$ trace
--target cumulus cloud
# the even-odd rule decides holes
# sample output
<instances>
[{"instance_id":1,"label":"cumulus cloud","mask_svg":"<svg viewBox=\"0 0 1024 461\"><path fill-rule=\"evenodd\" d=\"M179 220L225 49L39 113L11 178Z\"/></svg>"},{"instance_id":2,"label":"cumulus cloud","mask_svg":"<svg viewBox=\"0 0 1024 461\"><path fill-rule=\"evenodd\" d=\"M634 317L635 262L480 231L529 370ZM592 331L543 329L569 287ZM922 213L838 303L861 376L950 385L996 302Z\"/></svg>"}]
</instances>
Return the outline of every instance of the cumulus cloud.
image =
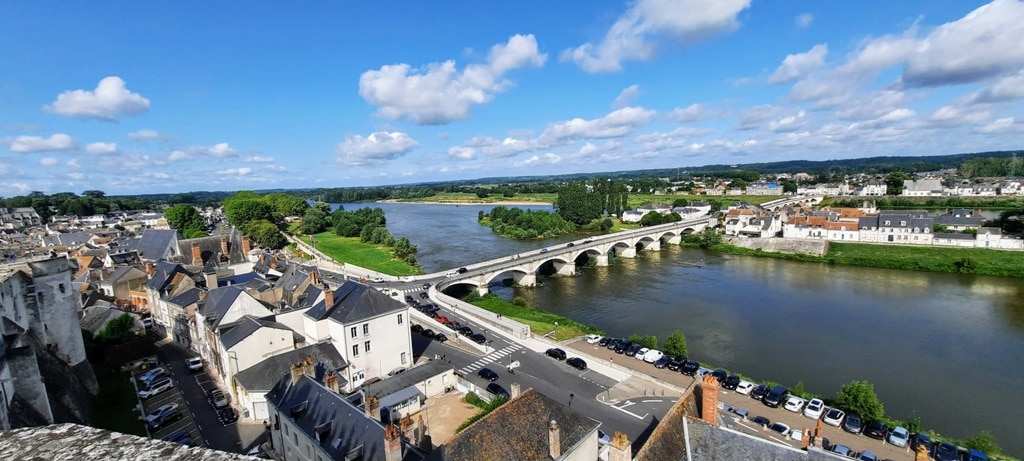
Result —
<instances>
[{"instance_id":1,"label":"cumulus cloud","mask_svg":"<svg viewBox=\"0 0 1024 461\"><path fill-rule=\"evenodd\" d=\"M612 109L620 109L626 107L631 106L639 94L639 86L634 84L624 89L616 98L612 103Z\"/></svg>"},{"instance_id":2,"label":"cumulus cloud","mask_svg":"<svg viewBox=\"0 0 1024 461\"><path fill-rule=\"evenodd\" d=\"M918 43L915 50L906 63L902 78L903 83L913 86L930 86L976 82L992 76L1018 71L1024 63L1024 9L1024 3L1016 0L995 0L976 9L959 20L942 25Z\"/></svg>"},{"instance_id":3,"label":"cumulus cloud","mask_svg":"<svg viewBox=\"0 0 1024 461\"><path fill-rule=\"evenodd\" d=\"M337 148L338 162L354 166L376 163L395 159L404 155L419 146L418 142L405 133L401 132L392 132L378 131L366 137L355 135L348 136Z\"/></svg>"},{"instance_id":4,"label":"cumulus cloud","mask_svg":"<svg viewBox=\"0 0 1024 461\"><path fill-rule=\"evenodd\" d=\"M108 155L117 153L117 148L116 143L95 142L97 143L91 143L86 146L86 152L90 154L99 155Z\"/></svg>"},{"instance_id":5,"label":"cumulus cloud","mask_svg":"<svg viewBox=\"0 0 1024 461\"><path fill-rule=\"evenodd\" d=\"M448 149L447 154L450 158L461 160L472 160L476 158L476 152L474 148L470 147L454 146Z\"/></svg>"},{"instance_id":6,"label":"cumulus cloud","mask_svg":"<svg viewBox=\"0 0 1024 461\"><path fill-rule=\"evenodd\" d=\"M828 52L827 44L818 44L808 51L804 53L793 54L789 55L785 58L780 66L769 79L769 84L777 84L789 82L805 76L811 71L820 67L824 64L825 58Z\"/></svg>"},{"instance_id":7,"label":"cumulus cloud","mask_svg":"<svg viewBox=\"0 0 1024 461\"><path fill-rule=\"evenodd\" d=\"M1012 130L1021 131L1021 125L1016 123L1014 117L1007 117L998 119L980 128L981 133L994 133L1012 131Z\"/></svg>"},{"instance_id":8,"label":"cumulus cloud","mask_svg":"<svg viewBox=\"0 0 1024 461\"><path fill-rule=\"evenodd\" d=\"M78 172L70 172L65 175L70 179L80 181L86 179L87 177L84 173Z\"/></svg>"},{"instance_id":9,"label":"cumulus cloud","mask_svg":"<svg viewBox=\"0 0 1024 461\"><path fill-rule=\"evenodd\" d=\"M377 114L388 119L407 119L421 125L438 125L468 118L473 106L490 102L495 94L506 90L513 85L503 77L508 71L526 67L542 67L548 55L539 52L534 35L514 35L506 43L493 46L490 51L487 63L469 65L459 72L453 60L442 63L432 63L421 69L414 69L408 64L385 65L378 70L365 71L360 78L359 93L368 103L378 106Z\"/></svg>"},{"instance_id":10,"label":"cumulus cloud","mask_svg":"<svg viewBox=\"0 0 1024 461\"><path fill-rule=\"evenodd\" d=\"M693 122L711 118L721 118L725 116L724 112L710 108L703 104L695 103L683 108L676 108L667 114L668 119L675 122L684 123Z\"/></svg>"},{"instance_id":11,"label":"cumulus cloud","mask_svg":"<svg viewBox=\"0 0 1024 461\"><path fill-rule=\"evenodd\" d=\"M254 156L250 156L243 160L246 163L272 163L276 160L274 157Z\"/></svg>"},{"instance_id":12,"label":"cumulus cloud","mask_svg":"<svg viewBox=\"0 0 1024 461\"><path fill-rule=\"evenodd\" d=\"M704 40L719 34L731 31L738 27L737 15L749 6L750 0L638 0L612 25L598 44L588 43L563 51L561 60L574 62L585 71L591 73L620 71L624 60L649 60L654 54L656 46L653 42L664 36L673 36L680 45L687 46Z\"/></svg>"},{"instance_id":13,"label":"cumulus cloud","mask_svg":"<svg viewBox=\"0 0 1024 461\"><path fill-rule=\"evenodd\" d=\"M231 168L218 170L213 173L220 175L231 176L244 176L249 175L253 172L252 168L244 167L242 168Z\"/></svg>"},{"instance_id":14,"label":"cumulus cloud","mask_svg":"<svg viewBox=\"0 0 1024 461\"><path fill-rule=\"evenodd\" d=\"M58 133L46 138L35 136L18 136L9 141L9 150L13 152L25 153L64 151L73 150L77 149L77 145L71 137L65 134Z\"/></svg>"},{"instance_id":15,"label":"cumulus cloud","mask_svg":"<svg viewBox=\"0 0 1024 461\"><path fill-rule=\"evenodd\" d=\"M794 21L797 27L802 28L806 28L810 26L813 22L814 18L813 14L809 13L802 13L795 17Z\"/></svg>"},{"instance_id":16,"label":"cumulus cloud","mask_svg":"<svg viewBox=\"0 0 1024 461\"><path fill-rule=\"evenodd\" d=\"M501 158L514 156L520 153L538 149L536 141L511 137L507 137L501 140L486 136L479 136L471 139L463 145L467 147L477 148L484 156L494 158Z\"/></svg>"},{"instance_id":17,"label":"cumulus cloud","mask_svg":"<svg viewBox=\"0 0 1024 461\"><path fill-rule=\"evenodd\" d=\"M741 130L751 130L761 128L781 111L779 107L768 105L760 105L749 108L742 113L737 128Z\"/></svg>"},{"instance_id":18,"label":"cumulus cloud","mask_svg":"<svg viewBox=\"0 0 1024 461\"><path fill-rule=\"evenodd\" d=\"M54 102L44 107L47 111L61 115L69 116L94 118L110 121L117 121L120 116L142 114L150 109L150 100L127 89L124 80L116 76L109 76L102 79L94 90L75 90L62 92Z\"/></svg>"},{"instance_id":19,"label":"cumulus cloud","mask_svg":"<svg viewBox=\"0 0 1024 461\"><path fill-rule=\"evenodd\" d=\"M206 149L206 151L208 154L218 158L222 158L237 157L235 150L230 147L228 143L219 143Z\"/></svg>"},{"instance_id":20,"label":"cumulus cloud","mask_svg":"<svg viewBox=\"0 0 1024 461\"><path fill-rule=\"evenodd\" d=\"M223 143L218 143L212 146L192 146L182 150L175 150L170 153L168 157L168 161L173 162L184 160L188 160L199 157L214 157L220 159L234 158L238 157L238 153L225 142Z\"/></svg>"},{"instance_id":21,"label":"cumulus cloud","mask_svg":"<svg viewBox=\"0 0 1024 461\"><path fill-rule=\"evenodd\" d=\"M51 157L45 157L40 159L40 164L43 166L54 166L59 164L59 160L55 158Z\"/></svg>"},{"instance_id":22,"label":"cumulus cloud","mask_svg":"<svg viewBox=\"0 0 1024 461\"><path fill-rule=\"evenodd\" d=\"M992 103L1008 101L1016 99L1024 98L1024 69L1015 74L1000 79L994 83L972 95L971 101L975 103Z\"/></svg>"},{"instance_id":23,"label":"cumulus cloud","mask_svg":"<svg viewBox=\"0 0 1024 461\"><path fill-rule=\"evenodd\" d=\"M598 119L587 120L578 118L550 125L539 137L541 144L547 146L556 145L576 139L592 139L611 138L627 136L638 128L650 122L657 113L652 110L648 110L641 107L626 107L612 112Z\"/></svg>"},{"instance_id":24,"label":"cumulus cloud","mask_svg":"<svg viewBox=\"0 0 1024 461\"><path fill-rule=\"evenodd\" d=\"M514 163L514 167L529 167L543 165L549 165L556 164L561 162L561 157L558 155L550 152L543 155L544 156L535 155L521 162Z\"/></svg>"},{"instance_id":25,"label":"cumulus cloud","mask_svg":"<svg viewBox=\"0 0 1024 461\"><path fill-rule=\"evenodd\" d=\"M795 114L789 115L769 122L769 129L775 132L792 132L802 129L806 123L806 116L805 111L801 110Z\"/></svg>"},{"instance_id":26,"label":"cumulus cloud","mask_svg":"<svg viewBox=\"0 0 1024 461\"><path fill-rule=\"evenodd\" d=\"M127 138L131 140L141 141L160 140L167 140L171 139L171 137L153 130L147 129L141 129L127 134Z\"/></svg>"}]
</instances>

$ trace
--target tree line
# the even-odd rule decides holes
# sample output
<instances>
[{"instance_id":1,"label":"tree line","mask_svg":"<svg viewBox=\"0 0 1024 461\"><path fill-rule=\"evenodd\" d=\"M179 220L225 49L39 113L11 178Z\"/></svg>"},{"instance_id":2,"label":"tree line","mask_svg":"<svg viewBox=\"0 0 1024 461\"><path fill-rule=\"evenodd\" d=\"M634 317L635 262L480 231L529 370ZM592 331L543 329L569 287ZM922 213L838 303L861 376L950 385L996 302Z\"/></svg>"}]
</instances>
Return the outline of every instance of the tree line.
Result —
<instances>
[{"instance_id":1,"label":"tree line","mask_svg":"<svg viewBox=\"0 0 1024 461\"><path fill-rule=\"evenodd\" d=\"M224 213L230 222L251 238L257 245L264 248L277 249L281 248L288 242L281 233L281 226L286 216L302 216L310 205L300 197L285 193L274 193L261 195L251 191L240 191L224 200Z\"/></svg>"},{"instance_id":2,"label":"tree line","mask_svg":"<svg viewBox=\"0 0 1024 461\"><path fill-rule=\"evenodd\" d=\"M544 210L525 210L515 207L495 206L489 214L481 210L478 215L478 223L489 226L495 232L504 237L520 240L539 238L550 238L571 233L577 229L575 225L567 221L557 214Z\"/></svg>"}]
</instances>

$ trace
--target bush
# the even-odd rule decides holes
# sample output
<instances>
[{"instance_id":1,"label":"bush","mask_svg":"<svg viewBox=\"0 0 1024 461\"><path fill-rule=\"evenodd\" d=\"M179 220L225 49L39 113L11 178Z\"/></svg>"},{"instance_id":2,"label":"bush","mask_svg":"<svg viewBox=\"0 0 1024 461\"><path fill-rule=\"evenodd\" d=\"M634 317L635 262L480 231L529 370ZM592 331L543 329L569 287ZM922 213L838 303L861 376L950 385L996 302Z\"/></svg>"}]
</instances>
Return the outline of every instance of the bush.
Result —
<instances>
[{"instance_id":1,"label":"bush","mask_svg":"<svg viewBox=\"0 0 1024 461\"><path fill-rule=\"evenodd\" d=\"M879 419L884 416L884 407L878 398L874 390L873 384L867 381L854 381L842 386L835 398L836 406L849 412L855 412L861 415L867 421Z\"/></svg>"},{"instance_id":2,"label":"bush","mask_svg":"<svg viewBox=\"0 0 1024 461\"><path fill-rule=\"evenodd\" d=\"M632 343L636 343L640 344L644 347L652 349L657 349L658 345L658 341L657 336L653 335L645 335L633 334L628 338Z\"/></svg>"},{"instance_id":3,"label":"bush","mask_svg":"<svg viewBox=\"0 0 1024 461\"><path fill-rule=\"evenodd\" d=\"M516 296L513 300L513 304L517 306L523 307L527 307L527 303L526 299L520 296Z\"/></svg>"}]
</instances>

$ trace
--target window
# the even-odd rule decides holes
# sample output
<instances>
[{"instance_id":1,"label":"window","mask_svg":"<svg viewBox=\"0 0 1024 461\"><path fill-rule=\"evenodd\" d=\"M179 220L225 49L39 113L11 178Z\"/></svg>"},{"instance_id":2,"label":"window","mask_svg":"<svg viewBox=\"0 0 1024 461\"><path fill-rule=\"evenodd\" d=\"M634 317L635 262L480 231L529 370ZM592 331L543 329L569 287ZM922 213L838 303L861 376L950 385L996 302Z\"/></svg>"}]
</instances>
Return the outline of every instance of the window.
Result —
<instances>
[{"instance_id":1,"label":"window","mask_svg":"<svg viewBox=\"0 0 1024 461\"><path fill-rule=\"evenodd\" d=\"M364 350L366 353L370 353L371 352L370 341L365 341L364 346Z\"/></svg>"},{"instance_id":2,"label":"window","mask_svg":"<svg viewBox=\"0 0 1024 461\"><path fill-rule=\"evenodd\" d=\"M363 326L363 333L364 335L368 335L369 333L369 325L368 323L364 323Z\"/></svg>"},{"instance_id":3,"label":"window","mask_svg":"<svg viewBox=\"0 0 1024 461\"><path fill-rule=\"evenodd\" d=\"M354 357L358 357L359 355L359 345L357 344L352 346L352 354Z\"/></svg>"},{"instance_id":4,"label":"window","mask_svg":"<svg viewBox=\"0 0 1024 461\"><path fill-rule=\"evenodd\" d=\"M403 324L403 314L398 314L397 318L398 322L399 325Z\"/></svg>"},{"instance_id":5,"label":"window","mask_svg":"<svg viewBox=\"0 0 1024 461\"><path fill-rule=\"evenodd\" d=\"M355 327L351 327L350 330L350 334L352 338L358 337L357 336L357 328Z\"/></svg>"},{"instance_id":6,"label":"window","mask_svg":"<svg viewBox=\"0 0 1024 461\"><path fill-rule=\"evenodd\" d=\"M406 352L401 352L400 356L402 365L407 363Z\"/></svg>"}]
</instances>

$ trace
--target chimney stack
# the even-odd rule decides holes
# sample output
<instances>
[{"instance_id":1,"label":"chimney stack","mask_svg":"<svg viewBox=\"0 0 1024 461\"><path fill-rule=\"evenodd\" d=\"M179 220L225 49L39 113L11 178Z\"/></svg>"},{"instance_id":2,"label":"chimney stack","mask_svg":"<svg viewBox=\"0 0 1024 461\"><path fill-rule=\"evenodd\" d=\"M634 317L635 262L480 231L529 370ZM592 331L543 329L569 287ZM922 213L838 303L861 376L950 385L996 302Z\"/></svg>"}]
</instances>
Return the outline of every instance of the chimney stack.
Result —
<instances>
[{"instance_id":1,"label":"chimney stack","mask_svg":"<svg viewBox=\"0 0 1024 461\"><path fill-rule=\"evenodd\" d=\"M380 421L380 416L379 399L375 396L370 396L365 399L364 407L366 412L369 417L377 421Z\"/></svg>"},{"instance_id":2,"label":"chimney stack","mask_svg":"<svg viewBox=\"0 0 1024 461\"><path fill-rule=\"evenodd\" d=\"M403 457L402 442L401 436L393 424L388 424L386 428L384 437L385 443L385 461L401 461Z\"/></svg>"},{"instance_id":3,"label":"chimney stack","mask_svg":"<svg viewBox=\"0 0 1024 461\"><path fill-rule=\"evenodd\" d=\"M250 240L248 236L243 235L242 238L242 250L244 254L244 255L247 259L251 250L251 244Z\"/></svg>"},{"instance_id":4,"label":"chimney stack","mask_svg":"<svg viewBox=\"0 0 1024 461\"><path fill-rule=\"evenodd\" d=\"M203 264L200 245L198 241L194 241L191 243L192 265L201 265Z\"/></svg>"},{"instance_id":5,"label":"chimney stack","mask_svg":"<svg viewBox=\"0 0 1024 461\"><path fill-rule=\"evenodd\" d=\"M333 371L329 371L324 378L324 382L325 386L336 394L340 394L340 388L337 374Z\"/></svg>"},{"instance_id":6,"label":"chimney stack","mask_svg":"<svg viewBox=\"0 0 1024 461\"><path fill-rule=\"evenodd\" d=\"M311 355L307 355L306 359L302 363L302 370L303 374L312 378L315 378L315 366L314 361Z\"/></svg>"},{"instance_id":7,"label":"chimney stack","mask_svg":"<svg viewBox=\"0 0 1024 461\"><path fill-rule=\"evenodd\" d=\"M207 295L207 290L201 290L198 295L199 297L199 301L204 301Z\"/></svg>"},{"instance_id":8,"label":"chimney stack","mask_svg":"<svg viewBox=\"0 0 1024 461\"><path fill-rule=\"evenodd\" d=\"M609 444L609 461L631 461L632 459L631 444L626 434L616 431L613 436Z\"/></svg>"},{"instance_id":9,"label":"chimney stack","mask_svg":"<svg viewBox=\"0 0 1024 461\"><path fill-rule=\"evenodd\" d=\"M702 398L701 415L701 419L705 422L713 426L718 426L718 415L717 410L719 382L710 373L705 375L701 384Z\"/></svg>"},{"instance_id":10,"label":"chimney stack","mask_svg":"<svg viewBox=\"0 0 1024 461\"><path fill-rule=\"evenodd\" d=\"M217 288L217 282L218 278L216 272L210 273L206 273L204 270L204 278L206 283L207 289Z\"/></svg>"},{"instance_id":11,"label":"chimney stack","mask_svg":"<svg viewBox=\"0 0 1024 461\"><path fill-rule=\"evenodd\" d=\"M405 415L405 416L401 418L399 422L402 436L407 440L413 440L415 435L414 431L413 422L409 415Z\"/></svg>"},{"instance_id":12,"label":"chimney stack","mask_svg":"<svg viewBox=\"0 0 1024 461\"><path fill-rule=\"evenodd\" d=\"M152 278L153 275L155 275L155 269L153 264L149 262L145 263L145 271L148 277Z\"/></svg>"},{"instance_id":13,"label":"chimney stack","mask_svg":"<svg viewBox=\"0 0 1024 461\"><path fill-rule=\"evenodd\" d=\"M229 252L229 246L227 236L222 236L220 240L221 248L221 254L229 257L230 253Z\"/></svg>"},{"instance_id":14,"label":"chimney stack","mask_svg":"<svg viewBox=\"0 0 1024 461\"><path fill-rule=\"evenodd\" d=\"M334 297L332 289L330 288L328 284L325 283L321 286L324 293L325 299L325 305L328 310L334 305Z\"/></svg>"},{"instance_id":15,"label":"chimney stack","mask_svg":"<svg viewBox=\"0 0 1024 461\"><path fill-rule=\"evenodd\" d=\"M298 363L292 365L290 370L291 372L292 383L294 384L298 382L301 377L304 373L303 365L302 363Z\"/></svg>"},{"instance_id":16,"label":"chimney stack","mask_svg":"<svg viewBox=\"0 0 1024 461\"><path fill-rule=\"evenodd\" d=\"M554 461L561 457L560 438L560 432L558 424L555 420L551 420L549 426L549 452L550 456Z\"/></svg>"},{"instance_id":17,"label":"chimney stack","mask_svg":"<svg viewBox=\"0 0 1024 461\"><path fill-rule=\"evenodd\" d=\"M513 382L512 384L511 382L510 395L510 399L514 399L518 398L521 394L521 387L519 383L517 382Z\"/></svg>"}]
</instances>

